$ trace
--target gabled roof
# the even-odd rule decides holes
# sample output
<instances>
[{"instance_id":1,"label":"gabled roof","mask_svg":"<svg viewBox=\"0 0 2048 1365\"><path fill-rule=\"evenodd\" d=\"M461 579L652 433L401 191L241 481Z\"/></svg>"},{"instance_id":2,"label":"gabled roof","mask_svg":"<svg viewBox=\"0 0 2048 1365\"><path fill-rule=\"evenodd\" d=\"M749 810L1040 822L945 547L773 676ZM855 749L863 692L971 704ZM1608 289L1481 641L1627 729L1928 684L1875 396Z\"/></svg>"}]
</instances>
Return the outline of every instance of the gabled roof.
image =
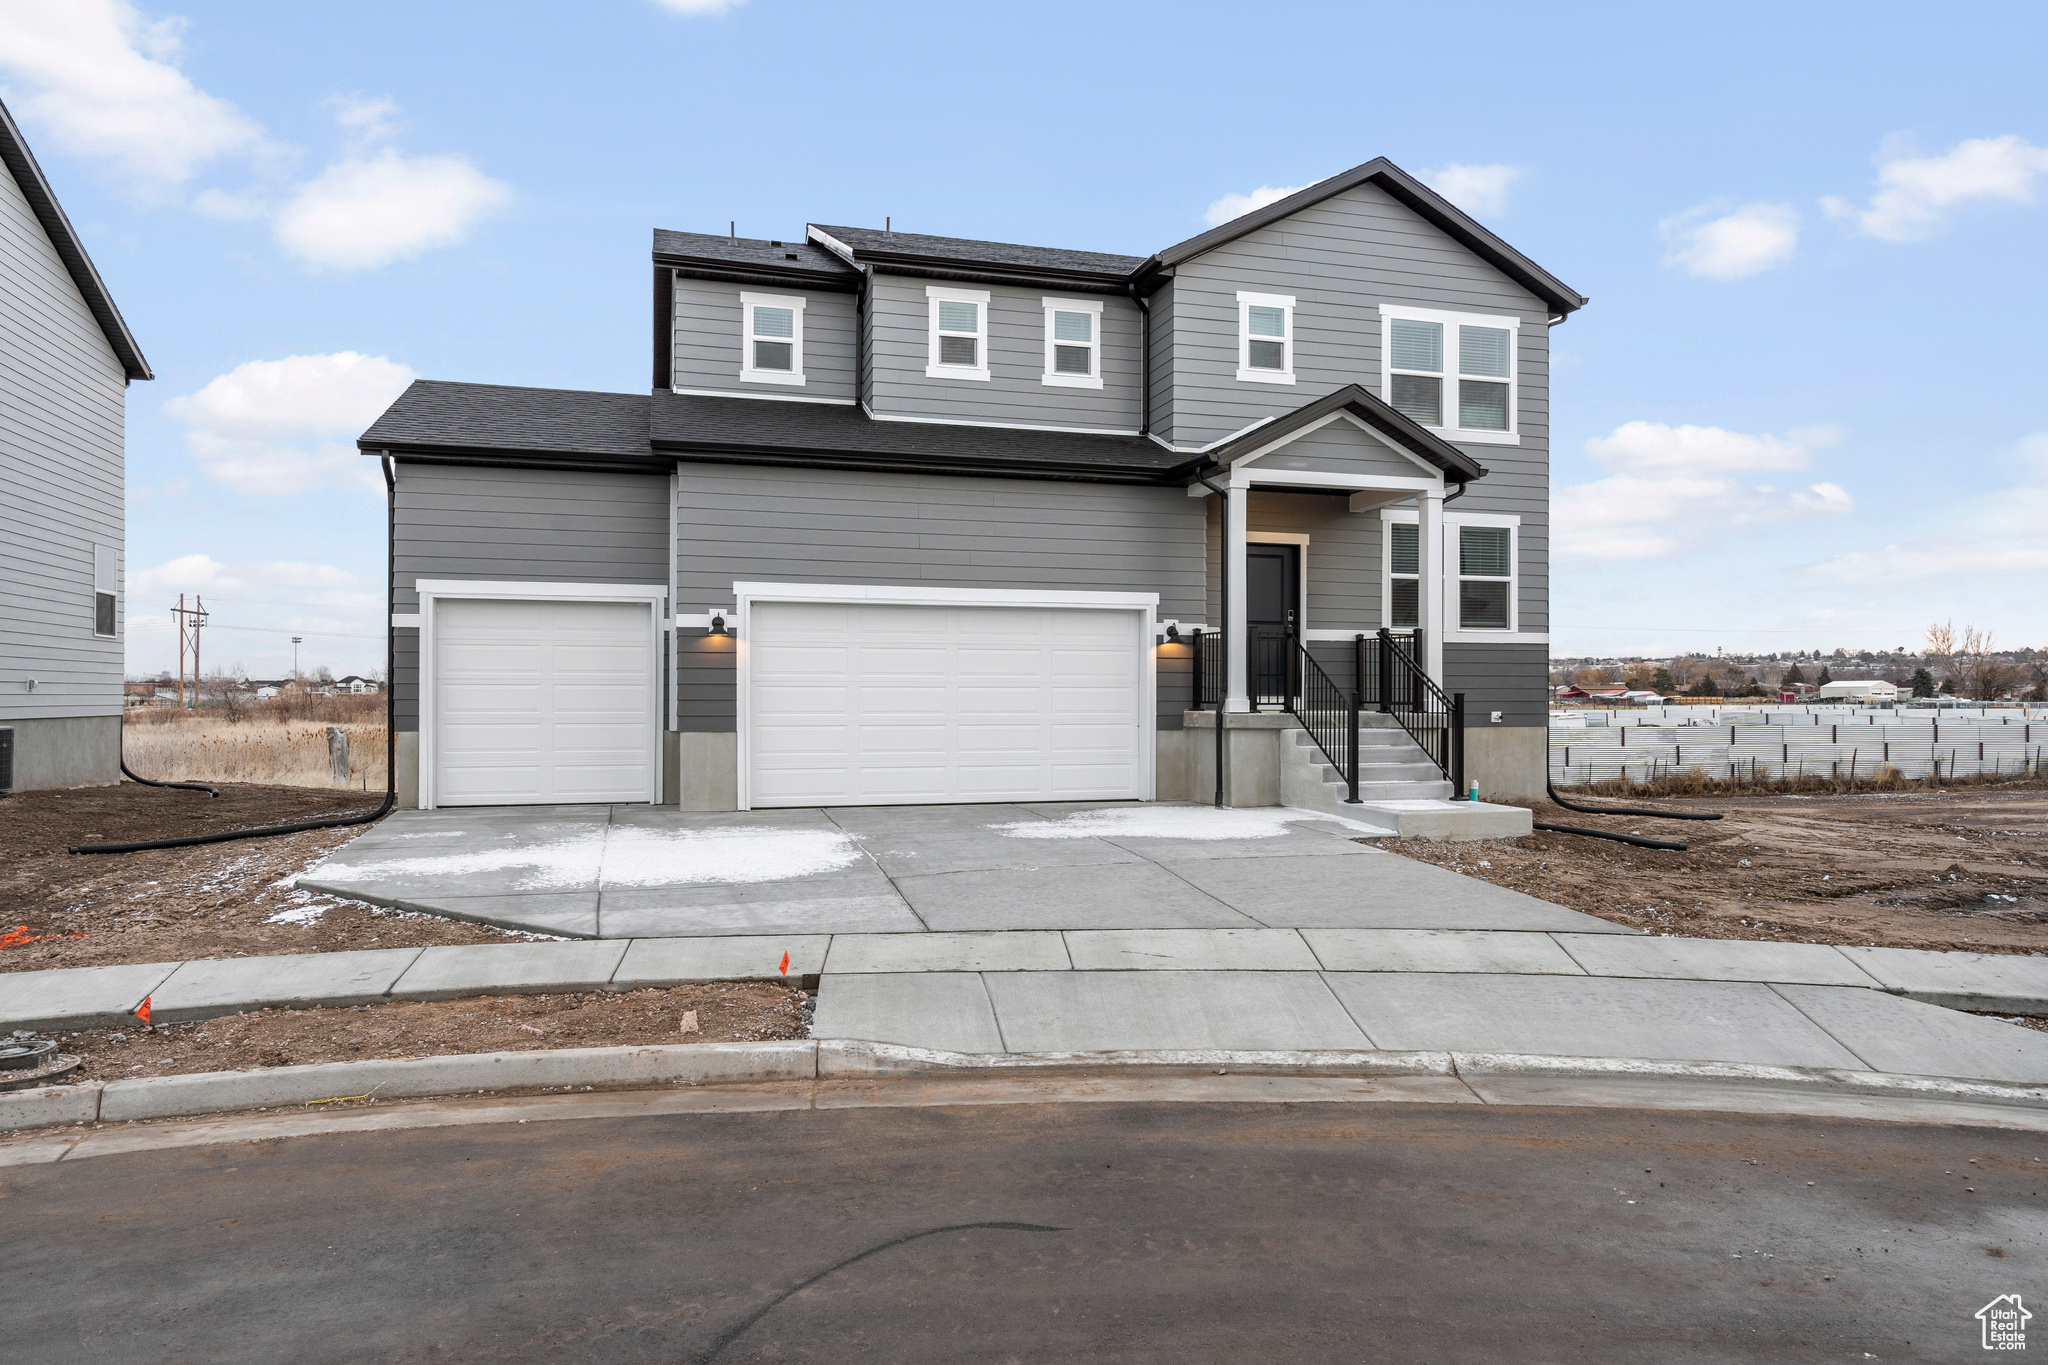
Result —
<instances>
[{"instance_id":1,"label":"gabled roof","mask_svg":"<svg viewBox=\"0 0 2048 1365\"><path fill-rule=\"evenodd\" d=\"M1483 478L1488 471L1454 445L1433 434L1359 385L1349 384L1282 417L1258 426L1210 452L1208 458L1222 466L1340 412L1349 413L1384 438L1442 471L1448 479L1461 484Z\"/></svg>"},{"instance_id":2,"label":"gabled roof","mask_svg":"<svg viewBox=\"0 0 2048 1365\"><path fill-rule=\"evenodd\" d=\"M1589 301L1538 266L1426 185L1385 158L1376 158L1155 254L1145 264L1144 275L1156 274L1366 182L1373 183L1560 312L1571 313Z\"/></svg>"},{"instance_id":3,"label":"gabled roof","mask_svg":"<svg viewBox=\"0 0 2048 1365\"><path fill-rule=\"evenodd\" d=\"M876 420L854 405L773 401L656 392L651 398L651 447L671 458L698 458L722 462L824 465L903 471L1013 475L1118 482L1171 482L1206 461L1139 436L1097 435L979 426Z\"/></svg>"},{"instance_id":4,"label":"gabled roof","mask_svg":"<svg viewBox=\"0 0 2048 1365\"><path fill-rule=\"evenodd\" d=\"M1146 258L1103 253L914 234L844 226L813 224L808 228L814 239L821 234L846 248L857 263L889 267L893 272L1120 291Z\"/></svg>"},{"instance_id":5,"label":"gabled roof","mask_svg":"<svg viewBox=\"0 0 2048 1365\"><path fill-rule=\"evenodd\" d=\"M415 380L357 441L358 448L373 455L387 451L416 458L474 458L496 463L570 463L579 466L666 465L655 460L648 441L648 397L643 394L623 394Z\"/></svg>"},{"instance_id":6,"label":"gabled roof","mask_svg":"<svg viewBox=\"0 0 2048 1365\"><path fill-rule=\"evenodd\" d=\"M781 283L850 291L858 275L835 254L807 240L774 241L659 230L654 231L653 258L656 264L675 267L692 276Z\"/></svg>"},{"instance_id":7,"label":"gabled roof","mask_svg":"<svg viewBox=\"0 0 2048 1365\"><path fill-rule=\"evenodd\" d=\"M63 211L10 112L0 102L0 156L56 250L67 271L120 362L128 380L151 380L154 376L74 228Z\"/></svg>"}]
</instances>

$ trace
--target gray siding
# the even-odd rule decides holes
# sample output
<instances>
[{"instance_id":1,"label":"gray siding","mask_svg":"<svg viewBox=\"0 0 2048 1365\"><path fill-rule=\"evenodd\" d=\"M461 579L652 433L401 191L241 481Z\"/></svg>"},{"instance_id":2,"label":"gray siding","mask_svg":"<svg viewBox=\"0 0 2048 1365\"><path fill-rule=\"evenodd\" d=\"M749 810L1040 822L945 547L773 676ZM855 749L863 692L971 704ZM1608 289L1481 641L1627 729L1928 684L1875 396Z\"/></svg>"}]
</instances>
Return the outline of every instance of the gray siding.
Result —
<instances>
[{"instance_id":1,"label":"gray siding","mask_svg":"<svg viewBox=\"0 0 2048 1365\"><path fill-rule=\"evenodd\" d=\"M1305 534L1311 537L1302 557L1305 584L1304 627L1310 630L1376 631L1381 623L1381 522L1376 512L1352 513L1346 496L1282 493L1255 489L1247 509L1247 531ZM1208 524L1209 586L1205 622L1220 627L1219 563L1221 551L1220 508L1214 496L1202 500Z\"/></svg>"},{"instance_id":2,"label":"gray siding","mask_svg":"<svg viewBox=\"0 0 2048 1365\"><path fill-rule=\"evenodd\" d=\"M749 286L679 278L674 283L674 310L672 386L681 389L707 390L770 398L854 399L854 298L851 294ZM742 292L803 296L803 366L806 382L803 386L747 382L740 379L744 350Z\"/></svg>"},{"instance_id":3,"label":"gray siding","mask_svg":"<svg viewBox=\"0 0 2048 1365\"><path fill-rule=\"evenodd\" d=\"M1179 267L1171 287L1173 378L1166 396L1154 395L1165 416L1160 425L1182 449L1214 442L1263 417L1281 415L1351 382L1380 394L1380 303L1519 316L1517 445L1471 444L1462 447L1490 471L1454 505L1458 511L1510 513L1521 517L1519 619L1525 633L1548 630L1548 452L1549 420L1547 311L1540 301L1370 183L1233 241ZM1296 296L1295 386L1237 382L1237 293L1240 289Z\"/></svg>"},{"instance_id":4,"label":"gray siding","mask_svg":"<svg viewBox=\"0 0 2048 1365\"><path fill-rule=\"evenodd\" d=\"M116 638L94 636L94 546L112 546L123 577L125 374L111 347L12 176L0 171L0 607L0 722L121 714L125 601L121 578L116 581ZM110 766L92 780L115 780Z\"/></svg>"},{"instance_id":5,"label":"gray siding","mask_svg":"<svg viewBox=\"0 0 2048 1365\"><path fill-rule=\"evenodd\" d=\"M1251 469L1293 470L1328 473L1419 478L1434 476L1436 470L1404 455L1366 432L1347 418L1341 416L1246 465L1240 460L1239 466Z\"/></svg>"},{"instance_id":6,"label":"gray siding","mask_svg":"<svg viewBox=\"0 0 2048 1365\"><path fill-rule=\"evenodd\" d=\"M868 399L875 414L960 421L1136 432L1141 424L1142 387L1140 314L1129 298L1103 297L1100 369L1104 383L1100 390L1045 385L1044 297L1077 297L1052 290L973 285L959 286L989 292L988 343L989 381L928 378L929 351L928 287L943 282L877 274L871 302L872 371Z\"/></svg>"},{"instance_id":7,"label":"gray siding","mask_svg":"<svg viewBox=\"0 0 2048 1365\"><path fill-rule=\"evenodd\" d=\"M1030 481L686 464L679 469L677 519L678 602L685 613L732 601L735 581L1158 592L1161 617L1191 619L1202 594L1202 507L1179 489ZM683 730L730 731L735 727L733 656L728 643L699 634L683 636L676 712ZM1186 695L1185 664L1174 667L1161 650L1161 726L1178 729Z\"/></svg>"},{"instance_id":8,"label":"gray siding","mask_svg":"<svg viewBox=\"0 0 2048 1365\"><path fill-rule=\"evenodd\" d=\"M609 583L643 585L667 583L669 568L666 476L426 465L398 463L392 611L417 612L416 581L421 578ZM418 630L397 631L395 704L398 730L417 730Z\"/></svg>"},{"instance_id":9,"label":"gray siding","mask_svg":"<svg viewBox=\"0 0 2048 1365\"><path fill-rule=\"evenodd\" d=\"M1151 432L1156 438L1169 444L1174 443L1173 417L1175 348L1174 341L1174 303L1173 288L1170 282L1149 299L1152 347Z\"/></svg>"},{"instance_id":10,"label":"gray siding","mask_svg":"<svg viewBox=\"0 0 2048 1365\"><path fill-rule=\"evenodd\" d=\"M1504 711L1502 726L1546 726L1548 719L1548 649L1541 644L1462 644L1453 642L1445 645L1445 692L1465 692L1467 728L1491 728L1490 713L1495 710Z\"/></svg>"}]
</instances>

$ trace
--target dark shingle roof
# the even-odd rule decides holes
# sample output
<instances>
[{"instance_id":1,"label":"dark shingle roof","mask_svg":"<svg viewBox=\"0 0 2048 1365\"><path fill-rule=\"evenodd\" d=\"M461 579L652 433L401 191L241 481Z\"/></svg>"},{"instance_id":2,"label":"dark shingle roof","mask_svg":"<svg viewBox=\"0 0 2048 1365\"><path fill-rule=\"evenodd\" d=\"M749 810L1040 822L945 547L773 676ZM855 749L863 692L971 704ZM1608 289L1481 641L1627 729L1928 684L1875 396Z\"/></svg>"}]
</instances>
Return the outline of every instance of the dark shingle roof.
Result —
<instances>
[{"instance_id":1,"label":"dark shingle roof","mask_svg":"<svg viewBox=\"0 0 2048 1365\"><path fill-rule=\"evenodd\" d=\"M1209 458L1225 464L1314 424L1334 412L1347 411L1373 430L1461 483L1483 478L1488 471L1465 452L1427 430L1361 386L1351 383L1271 422L1265 423L1212 450Z\"/></svg>"},{"instance_id":2,"label":"dark shingle roof","mask_svg":"<svg viewBox=\"0 0 2048 1365\"><path fill-rule=\"evenodd\" d=\"M652 395L652 444L667 454L856 464L862 466L961 472L1009 472L1096 479L1163 480L1176 470L1207 462L1204 458L1173 452L1146 438L875 420L853 405L706 397L659 392Z\"/></svg>"},{"instance_id":3,"label":"dark shingle roof","mask_svg":"<svg viewBox=\"0 0 2048 1365\"><path fill-rule=\"evenodd\" d=\"M134 338L8 110L0 102L0 160L10 172L55 249L130 380L150 380L154 377Z\"/></svg>"},{"instance_id":4,"label":"dark shingle roof","mask_svg":"<svg viewBox=\"0 0 2048 1365\"><path fill-rule=\"evenodd\" d=\"M417 380L358 439L359 448L372 453L387 449L415 453L459 453L581 456L601 460L652 460L648 439L648 397L643 394L622 394Z\"/></svg>"},{"instance_id":5,"label":"dark shingle roof","mask_svg":"<svg viewBox=\"0 0 2048 1365\"><path fill-rule=\"evenodd\" d=\"M810 271L850 279L854 272L837 255L805 239L778 241L747 239L657 229L654 233L654 256L664 263L700 263L744 270L764 270L772 273Z\"/></svg>"},{"instance_id":6,"label":"dark shingle roof","mask_svg":"<svg viewBox=\"0 0 2048 1365\"><path fill-rule=\"evenodd\" d=\"M1146 258L1112 254L818 224L812 226L853 250L859 259L910 258L1015 267L1035 271L1076 273L1122 279L1141 266Z\"/></svg>"}]
</instances>

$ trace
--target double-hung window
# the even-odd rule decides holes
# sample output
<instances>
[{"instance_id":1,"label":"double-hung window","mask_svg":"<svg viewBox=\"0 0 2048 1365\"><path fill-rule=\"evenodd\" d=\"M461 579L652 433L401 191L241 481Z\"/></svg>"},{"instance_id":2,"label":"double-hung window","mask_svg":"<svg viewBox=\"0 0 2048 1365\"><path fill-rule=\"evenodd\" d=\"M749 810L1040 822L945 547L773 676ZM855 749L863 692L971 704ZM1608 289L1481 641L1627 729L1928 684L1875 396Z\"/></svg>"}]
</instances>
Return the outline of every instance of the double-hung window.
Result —
<instances>
[{"instance_id":1,"label":"double-hung window","mask_svg":"<svg viewBox=\"0 0 2048 1365\"><path fill-rule=\"evenodd\" d=\"M1237 379L1241 381L1288 384L1294 384L1295 334L1294 314L1297 300L1292 296L1272 295L1240 291L1237 295L1239 315L1239 357Z\"/></svg>"},{"instance_id":2,"label":"double-hung window","mask_svg":"<svg viewBox=\"0 0 2048 1365\"><path fill-rule=\"evenodd\" d=\"M1453 633L1516 631L1516 546L1519 518L1511 515L1446 513L1444 578L1448 629ZM1392 629L1413 629L1419 625L1420 548L1417 515L1411 511L1388 509L1381 514L1385 535L1385 622Z\"/></svg>"},{"instance_id":3,"label":"double-hung window","mask_svg":"<svg viewBox=\"0 0 2048 1365\"><path fill-rule=\"evenodd\" d=\"M1102 388L1100 363L1102 307L1101 300L1072 299L1046 296L1041 299L1045 317L1045 363L1043 382L1048 385L1090 388Z\"/></svg>"},{"instance_id":4,"label":"double-hung window","mask_svg":"<svg viewBox=\"0 0 2048 1365\"><path fill-rule=\"evenodd\" d=\"M1475 315L1382 305L1383 393L1390 404L1419 424L1454 440L1482 443L1518 443L1516 361L1519 318Z\"/></svg>"},{"instance_id":5,"label":"double-hung window","mask_svg":"<svg viewBox=\"0 0 2048 1365\"><path fill-rule=\"evenodd\" d=\"M95 544L94 549L94 636L113 637L118 633L117 605L118 555L116 546Z\"/></svg>"},{"instance_id":6,"label":"double-hung window","mask_svg":"<svg viewBox=\"0 0 2048 1365\"><path fill-rule=\"evenodd\" d=\"M929 319L928 377L987 381L990 377L987 357L989 292L932 286L927 288Z\"/></svg>"},{"instance_id":7,"label":"double-hung window","mask_svg":"<svg viewBox=\"0 0 2048 1365\"><path fill-rule=\"evenodd\" d=\"M741 378L745 382L803 385L803 335L804 297L741 292L744 333Z\"/></svg>"}]
</instances>

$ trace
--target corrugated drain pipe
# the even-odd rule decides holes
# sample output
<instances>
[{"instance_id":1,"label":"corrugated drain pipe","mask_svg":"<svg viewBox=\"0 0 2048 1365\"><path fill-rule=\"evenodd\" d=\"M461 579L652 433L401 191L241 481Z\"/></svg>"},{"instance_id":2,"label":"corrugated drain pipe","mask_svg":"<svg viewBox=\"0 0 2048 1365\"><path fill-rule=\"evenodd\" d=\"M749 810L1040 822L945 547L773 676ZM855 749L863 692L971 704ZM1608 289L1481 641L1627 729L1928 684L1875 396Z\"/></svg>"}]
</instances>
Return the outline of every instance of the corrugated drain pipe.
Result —
<instances>
[{"instance_id":1,"label":"corrugated drain pipe","mask_svg":"<svg viewBox=\"0 0 2048 1365\"><path fill-rule=\"evenodd\" d=\"M328 828L339 828L369 823L387 815L396 805L395 732L395 644L389 623L392 589L395 584L395 470L388 452L381 461L387 488L387 587L385 616L387 643L387 665L385 673L385 691L387 702L387 790L382 803L370 812L290 824L142 842L70 846L71 854L112 854L201 845L252 838L269 837Z\"/></svg>"}]
</instances>

